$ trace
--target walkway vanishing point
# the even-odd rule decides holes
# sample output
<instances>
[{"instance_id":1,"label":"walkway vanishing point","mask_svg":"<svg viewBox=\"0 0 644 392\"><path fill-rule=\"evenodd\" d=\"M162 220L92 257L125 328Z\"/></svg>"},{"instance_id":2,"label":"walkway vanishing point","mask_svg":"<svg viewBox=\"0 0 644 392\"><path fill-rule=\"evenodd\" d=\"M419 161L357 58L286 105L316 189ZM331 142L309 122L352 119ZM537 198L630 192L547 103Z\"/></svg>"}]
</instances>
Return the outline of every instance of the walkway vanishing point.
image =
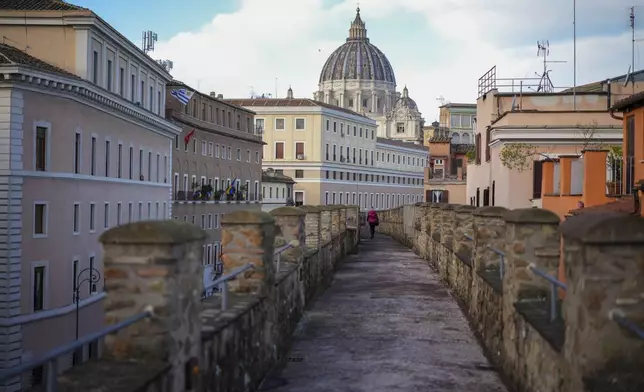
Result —
<instances>
[{"instance_id":1,"label":"walkway vanishing point","mask_svg":"<svg viewBox=\"0 0 644 392\"><path fill-rule=\"evenodd\" d=\"M300 322L286 368L266 379L259 390L281 392L356 392L469 391L486 392L507 391L496 371L491 367L473 334L463 313L445 285L424 261L407 248L385 235L377 235L375 240L362 239L359 254L350 257L340 264L332 284L317 300Z\"/></svg>"}]
</instances>

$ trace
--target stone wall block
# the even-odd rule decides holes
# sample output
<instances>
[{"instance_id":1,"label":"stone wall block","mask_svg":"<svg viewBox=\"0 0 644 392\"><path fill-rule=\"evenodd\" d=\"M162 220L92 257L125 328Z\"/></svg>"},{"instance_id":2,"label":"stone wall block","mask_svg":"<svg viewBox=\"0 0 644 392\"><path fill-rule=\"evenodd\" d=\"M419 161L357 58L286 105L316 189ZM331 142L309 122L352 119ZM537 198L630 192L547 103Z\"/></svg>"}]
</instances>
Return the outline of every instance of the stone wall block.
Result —
<instances>
[{"instance_id":1,"label":"stone wall block","mask_svg":"<svg viewBox=\"0 0 644 392\"><path fill-rule=\"evenodd\" d=\"M115 227L103 233L98 240L103 244L106 278L113 289L109 294L105 303L107 324L113 324L151 309L154 316L124 328L117 334L106 337L106 355L117 358L148 358L152 360L166 360L169 365L171 390L182 390L185 380L185 367L189 362L198 366L201 353L201 299L203 288L201 260L207 233L195 225L171 220L158 221L143 221Z\"/></svg>"},{"instance_id":2,"label":"stone wall block","mask_svg":"<svg viewBox=\"0 0 644 392\"><path fill-rule=\"evenodd\" d=\"M263 212L241 210L225 215L222 221L222 259L225 273L248 264L254 265L253 269L247 271L229 283L230 290L234 292L249 293L258 293L262 295L269 295L274 285L275 280L274 251L275 232L276 232L275 220L270 214Z\"/></svg>"},{"instance_id":3,"label":"stone wall block","mask_svg":"<svg viewBox=\"0 0 644 392\"><path fill-rule=\"evenodd\" d=\"M321 206L320 220L321 240L323 245L331 241L332 235L332 213L331 206Z\"/></svg>"},{"instance_id":4,"label":"stone wall block","mask_svg":"<svg viewBox=\"0 0 644 392\"><path fill-rule=\"evenodd\" d=\"M308 206L307 205L299 207L306 213L304 226L305 230L306 244L307 248L312 249L319 249L321 242L321 226L320 222L322 209L316 206Z\"/></svg>"},{"instance_id":5,"label":"stone wall block","mask_svg":"<svg viewBox=\"0 0 644 392\"><path fill-rule=\"evenodd\" d=\"M285 262L298 263L303 255L306 237L305 232L305 222L306 212L298 207L285 206L273 210L269 213L275 218L275 223L278 227L280 232L280 237L285 244L291 244L292 248L287 249L281 253L281 261Z\"/></svg>"},{"instance_id":6,"label":"stone wall block","mask_svg":"<svg viewBox=\"0 0 644 392\"><path fill-rule=\"evenodd\" d=\"M490 267L494 267L498 268L499 262L499 257L488 248L488 245L495 248L503 251L505 247L505 223L503 216L508 210L502 207L492 207L488 206L475 209L473 213L474 218L473 223L473 266L477 271L486 269Z\"/></svg>"},{"instance_id":7,"label":"stone wall block","mask_svg":"<svg viewBox=\"0 0 644 392\"><path fill-rule=\"evenodd\" d=\"M567 324L564 354L571 367L570 390L581 390L584 380L591 385L607 378L616 380L618 386L636 388L644 385L641 369L644 367L644 341L639 339L612 320L610 316L619 315L626 316L629 320L640 323L644 318L644 309L641 305L644 295L644 219L637 217L613 213L592 213L569 218L560 226L563 240L565 275L567 286L566 296L563 305L563 314Z\"/></svg>"},{"instance_id":8,"label":"stone wall block","mask_svg":"<svg viewBox=\"0 0 644 392\"><path fill-rule=\"evenodd\" d=\"M331 206L331 232L332 238L336 238L340 232L340 208L337 207L339 206Z\"/></svg>"}]
</instances>

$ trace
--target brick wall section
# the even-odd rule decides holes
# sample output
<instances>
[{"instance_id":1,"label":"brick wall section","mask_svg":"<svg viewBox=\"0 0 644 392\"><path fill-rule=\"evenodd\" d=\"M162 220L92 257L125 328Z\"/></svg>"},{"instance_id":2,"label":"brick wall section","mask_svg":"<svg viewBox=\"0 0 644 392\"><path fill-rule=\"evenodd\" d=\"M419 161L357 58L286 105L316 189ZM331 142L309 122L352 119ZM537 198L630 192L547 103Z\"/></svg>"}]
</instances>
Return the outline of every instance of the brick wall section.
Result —
<instances>
[{"instance_id":1,"label":"brick wall section","mask_svg":"<svg viewBox=\"0 0 644 392\"><path fill-rule=\"evenodd\" d=\"M95 390L106 392L182 392L186 390L229 392L256 389L265 376L283 362L290 347L291 337L307 305L332 277L334 269L344 252L358 246L345 238L356 238L355 229L340 225L341 208L336 210L337 234L316 248L305 246L307 237L310 245L319 241L323 216L331 217L331 210L321 206L301 208L287 207L273 210L271 214L253 211L240 211L226 215L222 221L224 274L249 263L255 266L229 283L230 290L227 310L221 310L221 297L217 295L201 300L203 290L202 259L206 233L194 225L176 221L150 221L124 225L105 232L101 237L105 250L106 286L109 292L106 302L108 325L152 308L154 317L139 322L105 339L105 357L76 367L59 377L60 390L77 392ZM276 272L273 255L276 241L286 241L293 245L292 254L287 255L280 273ZM307 222L313 227L307 231Z\"/></svg>"},{"instance_id":2,"label":"brick wall section","mask_svg":"<svg viewBox=\"0 0 644 392\"><path fill-rule=\"evenodd\" d=\"M517 391L533 392L604 391L608 392L644 390L644 377L641 370L644 365L644 341L610 319L614 316L626 316L640 327L644 326L644 219L637 217L607 213L588 214L570 218L562 224L554 213L540 209L507 210L500 207L473 208L469 206L424 204L382 211L378 232L389 235L412 248L438 272L464 306L474 329L481 339L492 360ZM550 321L551 285L533 273L528 266L532 264L556 278L561 249L566 267L565 276L568 285L561 311L563 317ZM499 257L490 250L490 246L505 252L505 270L501 277ZM413 217L415 233L411 239L403 221L409 216ZM473 241L464 240L464 234L472 235ZM447 240L452 235L451 248Z\"/></svg>"}]
</instances>

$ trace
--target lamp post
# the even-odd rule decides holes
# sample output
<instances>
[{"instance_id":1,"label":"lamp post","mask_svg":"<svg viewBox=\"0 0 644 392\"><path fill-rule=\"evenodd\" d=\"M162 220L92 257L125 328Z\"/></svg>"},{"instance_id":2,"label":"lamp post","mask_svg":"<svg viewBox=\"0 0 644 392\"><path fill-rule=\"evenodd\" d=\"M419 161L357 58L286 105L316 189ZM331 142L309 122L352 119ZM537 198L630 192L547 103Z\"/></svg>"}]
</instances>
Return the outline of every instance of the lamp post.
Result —
<instances>
[{"instance_id":1,"label":"lamp post","mask_svg":"<svg viewBox=\"0 0 644 392\"><path fill-rule=\"evenodd\" d=\"M90 292L93 285L100 281L101 277L100 272L96 269L92 267L88 267L80 271L76 277L76 285L74 289L74 293L76 305L75 328L75 340L77 341L79 337L79 313L80 291L81 286L87 281L90 286ZM81 280L82 276L86 271L89 275Z\"/></svg>"}]
</instances>

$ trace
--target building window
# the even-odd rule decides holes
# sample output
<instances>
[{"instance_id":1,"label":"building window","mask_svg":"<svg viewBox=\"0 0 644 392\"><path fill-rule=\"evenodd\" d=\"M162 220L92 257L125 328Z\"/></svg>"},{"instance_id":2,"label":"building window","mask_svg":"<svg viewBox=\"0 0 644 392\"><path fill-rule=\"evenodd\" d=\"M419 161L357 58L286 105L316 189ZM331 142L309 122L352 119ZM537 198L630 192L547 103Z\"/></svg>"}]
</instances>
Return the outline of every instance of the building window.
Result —
<instances>
[{"instance_id":1,"label":"building window","mask_svg":"<svg viewBox=\"0 0 644 392\"><path fill-rule=\"evenodd\" d=\"M95 136L91 136L91 147L90 156L91 154L90 161L90 174L94 176L95 174L96 176L96 150L97 146L96 144L97 140Z\"/></svg>"},{"instance_id":2,"label":"building window","mask_svg":"<svg viewBox=\"0 0 644 392\"><path fill-rule=\"evenodd\" d=\"M304 142L296 142L295 145L296 155L296 159L301 160L305 159Z\"/></svg>"},{"instance_id":3,"label":"building window","mask_svg":"<svg viewBox=\"0 0 644 392\"><path fill-rule=\"evenodd\" d=\"M33 268L33 311L40 311L44 309L45 284L46 274L46 266L42 265L38 265Z\"/></svg>"},{"instance_id":4,"label":"building window","mask_svg":"<svg viewBox=\"0 0 644 392\"><path fill-rule=\"evenodd\" d=\"M275 145L275 159L284 159L284 142L276 142Z\"/></svg>"},{"instance_id":5,"label":"building window","mask_svg":"<svg viewBox=\"0 0 644 392\"><path fill-rule=\"evenodd\" d=\"M131 86L130 84L131 90L131 96L130 98L132 102L135 102L136 96L136 88L135 90L136 84L136 77L135 75L131 75Z\"/></svg>"},{"instance_id":6,"label":"building window","mask_svg":"<svg viewBox=\"0 0 644 392\"><path fill-rule=\"evenodd\" d=\"M42 127L36 127L36 160L35 164L36 168L36 171L46 171L47 169L48 150L47 148L48 128Z\"/></svg>"},{"instance_id":7,"label":"building window","mask_svg":"<svg viewBox=\"0 0 644 392\"><path fill-rule=\"evenodd\" d=\"M95 224L96 216L95 218L96 211L96 207L95 203L90 203L89 220L89 230L90 232L94 232L95 230Z\"/></svg>"},{"instance_id":8,"label":"building window","mask_svg":"<svg viewBox=\"0 0 644 392\"><path fill-rule=\"evenodd\" d=\"M117 174L118 178L122 178L122 151L123 145L119 143L118 147L117 156Z\"/></svg>"},{"instance_id":9,"label":"building window","mask_svg":"<svg viewBox=\"0 0 644 392\"><path fill-rule=\"evenodd\" d=\"M109 60L107 62L107 90L111 92L112 90L112 78L113 80L112 71L112 62L113 61Z\"/></svg>"},{"instance_id":10,"label":"building window","mask_svg":"<svg viewBox=\"0 0 644 392\"><path fill-rule=\"evenodd\" d=\"M281 118L277 118L276 120L275 118L275 129L278 130L284 130L285 128L285 119Z\"/></svg>"},{"instance_id":11,"label":"building window","mask_svg":"<svg viewBox=\"0 0 644 392\"><path fill-rule=\"evenodd\" d=\"M93 51L93 65L92 63L93 69L92 81L94 84L98 84L99 64L99 56L97 51Z\"/></svg>"},{"instance_id":12,"label":"building window","mask_svg":"<svg viewBox=\"0 0 644 392\"><path fill-rule=\"evenodd\" d=\"M295 204L296 206L300 206L304 205L304 192L302 191L295 191L294 194Z\"/></svg>"},{"instance_id":13,"label":"building window","mask_svg":"<svg viewBox=\"0 0 644 392\"><path fill-rule=\"evenodd\" d=\"M304 170L298 169L296 170L295 171L295 178L304 178Z\"/></svg>"},{"instance_id":14,"label":"building window","mask_svg":"<svg viewBox=\"0 0 644 392\"><path fill-rule=\"evenodd\" d=\"M36 203L34 206L34 237L46 237L48 228L48 207L46 203Z\"/></svg>"},{"instance_id":15,"label":"building window","mask_svg":"<svg viewBox=\"0 0 644 392\"><path fill-rule=\"evenodd\" d=\"M73 234L79 234L80 230L80 203L74 203L73 208Z\"/></svg>"},{"instance_id":16,"label":"building window","mask_svg":"<svg viewBox=\"0 0 644 392\"><path fill-rule=\"evenodd\" d=\"M78 175L81 171L81 149L82 145L81 134L78 132L76 132L75 135L74 157L74 173Z\"/></svg>"},{"instance_id":17,"label":"building window","mask_svg":"<svg viewBox=\"0 0 644 392\"><path fill-rule=\"evenodd\" d=\"M305 119L303 118L296 118L295 121L295 129L298 130L304 130L305 128Z\"/></svg>"},{"instance_id":18,"label":"building window","mask_svg":"<svg viewBox=\"0 0 644 392\"><path fill-rule=\"evenodd\" d=\"M119 94L122 98L123 97L125 88L125 72L124 68L121 67L119 71L119 84L120 82L119 89Z\"/></svg>"},{"instance_id":19,"label":"building window","mask_svg":"<svg viewBox=\"0 0 644 392\"><path fill-rule=\"evenodd\" d=\"M97 285L91 281L89 283L89 294L91 295L96 293L97 291ZM89 271L90 275L95 266L95 257L90 255L89 260Z\"/></svg>"},{"instance_id":20,"label":"building window","mask_svg":"<svg viewBox=\"0 0 644 392\"><path fill-rule=\"evenodd\" d=\"M236 153L236 157L237 161L241 161L241 149L239 148L237 148Z\"/></svg>"},{"instance_id":21,"label":"building window","mask_svg":"<svg viewBox=\"0 0 644 392\"><path fill-rule=\"evenodd\" d=\"M110 141L106 139L105 144L105 176L109 178L110 172Z\"/></svg>"},{"instance_id":22,"label":"building window","mask_svg":"<svg viewBox=\"0 0 644 392\"><path fill-rule=\"evenodd\" d=\"M104 228L107 229L109 228L110 220L110 207L109 203L106 202L104 205Z\"/></svg>"},{"instance_id":23,"label":"building window","mask_svg":"<svg viewBox=\"0 0 644 392\"><path fill-rule=\"evenodd\" d=\"M129 147L129 179L133 179L133 147Z\"/></svg>"},{"instance_id":24,"label":"building window","mask_svg":"<svg viewBox=\"0 0 644 392\"><path fill-rule=\"evenodd\" d=\"M202 141L202 156L206 156L207 154L207 141L203 140Z\"/></svg>"},{"instance_id":25,"label":"building window","mask_svg":"<svg viewBox=\"0 0 644 392\"><path fill-rule=\"evenodd\" d=\"M397 124L397 133L403 133L405 132L405 128L404 123L400 122L398 123Z\"/></svg>"}]
</instances>

